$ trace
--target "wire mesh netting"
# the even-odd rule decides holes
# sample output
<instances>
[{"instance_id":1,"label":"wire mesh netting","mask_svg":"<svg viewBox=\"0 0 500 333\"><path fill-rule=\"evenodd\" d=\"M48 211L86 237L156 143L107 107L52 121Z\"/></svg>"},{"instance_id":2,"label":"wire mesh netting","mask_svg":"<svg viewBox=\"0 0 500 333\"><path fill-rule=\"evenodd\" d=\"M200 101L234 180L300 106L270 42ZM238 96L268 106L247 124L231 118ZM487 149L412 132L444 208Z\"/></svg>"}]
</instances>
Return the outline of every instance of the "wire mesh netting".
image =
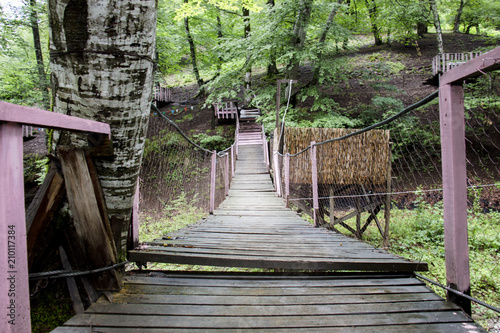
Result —
<instances>
[{"instance_id":1,"label":"wire mesh netting","mask_svg":"<svg viewBox=\"0 0 500 333\"><path fill-rule=\"evenodd\" d=\"M154 214L160 214L170 206L171 202L182 195L193 205L208 212L210 199L210 170L211 154L195 148L180 135L171 124L160 117L151 116L150 120L142 165L140 173L141 185L140 189L141 197L141 210Z\"/></svg>"},{"instance_id":2,"label":"wire mesh netting","mask_svg":"<svg viewBox=\"0 0 500 333\"><path fill-rule=\"evenodd\" d=\"M330 142L316 146L317 190L318 210L315 214L319 224L330 223L329 227L340 225L360 237L372 221L384 237L385 221L390 221L385 207L414 209L422 202L434 204L442 201L441 144L439 122L439 108L435 102L423 108L413 110L376 130L369 131L340 141ZM472 94L466 100L466 131L468 203L469 209L474 206L484 212L500 209L500 180L499 159L500 133L497 126L499 120L498 95L491 93L477 101L477 87L470 88L465 84L465 94ZM312 182L311 142L321 143L357 130L329 131L322 129L308 129L286 128L283 152L289 154L289 172L287 176L285 155L279 154L278 162L281 175L281 187L287 200L313 217L314 193ZM289 180L289 193L286 192L286 176ZM384 216L376 216L380 212L385 212ZM379 135L375 136L376 131L380 131ZM378 140L383 137L388 140ZM385 117L394 115L389 113Z\"/></svg>"},{"instance_id":3,"label":"wire mesh netting","mask_svg":"<svg viewBox=\"0 0 500 333\"><path fill-rule=\"evenodd\" d=\"M232 160L231 147L222 152L217 153L214 151L210 152L196 147L177 131L174 126L162 117L151 116L147 136L142 166L140 173L141 185L140 189L141 197L141 210L153 215L164 215L166 209L172 216L172 203L181 199L187 205L199 208L205 212L210 212L210 199L211 181L214 180L214 196L213 200L214 208L218 207L226 197L232 177L231 172ZM215 156L215 166L214 179L211 170L212 156Z\"/></svg>"}]
</instances>

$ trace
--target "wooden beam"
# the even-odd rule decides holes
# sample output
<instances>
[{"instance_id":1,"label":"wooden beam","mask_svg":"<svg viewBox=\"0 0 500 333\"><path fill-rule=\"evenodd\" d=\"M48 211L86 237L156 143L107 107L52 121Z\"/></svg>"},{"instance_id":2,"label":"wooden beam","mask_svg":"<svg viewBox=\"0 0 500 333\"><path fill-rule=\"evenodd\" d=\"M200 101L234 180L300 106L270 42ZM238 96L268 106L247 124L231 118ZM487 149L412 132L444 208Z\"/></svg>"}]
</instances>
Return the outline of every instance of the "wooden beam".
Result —
<instances>
[{"instance_id":1,"label":"wooden beam","mask_svg":"<svg viewBox=\"0 0 500 333\"><path fill-rule=\"evenodd\" d=\"M440 84L439 95L442 161L444 220L444 237L447 278L447 284L452 288L470 295L470 278L467 221L466 159L465 140L464 101L462 85ZM471 314L471 301L448 292L448 298L463 308L466 313Z\"/></svg>"},{"instance_id":2,"label":"wooden beam","mask_svg":"<svg viewBox=\"0 0 500 333\"><path fill-rule=\"evenodd\" d=\"M70 150L70 151L58 150L61 162L69 205L73 216L75 230L78 237L75 241L84 256L83 259L93 267L99 268L108 266L117 262L117 259L113 250L113 240L109 238L104 222L99 210L91 175L86 160L85 153L81 150ZM99 289L106 290L119 289L122 283L114 270L101 274L107 279L99 279Z\"/></svg>"},{"instance_id":3,"label":"wooden beam","mask_svg":"<svg viewBox=\"0 0 500 333\"><path fill-rule=\"evenodd\" d=\"M47 238L47 230L54 216L60 205L65 194L64 187L64 178L57 172L56 168L52 166L45 178L44 182L38 192L28 210L27 215L27 240L28 262L28 267L31 269L35 263L45 251L46 247L51 245Z\"/></svg>"},{"instance_id":4,"label":"wooden beam","mask_svg":"<svg viewBox=\"0 0 500 333\"><path fill-rule=\"evenodd\" d=\"M483 72L494 70L500 68L500 46L455 68L443 74L440 78L440 85L444 85L458 82L467 79L483 75L482 71Z\"/></svg>"},{"instance_id":5,"label":"wooden beam","mask_svg":"<svg viewBox=\"0 0 500 333\"><path fill-rule=\"evenodd\" d=\"M0 102L0 121L12 122L22 124L27 124L35 126L45 127L64 130L90 132L110 135L110 128L109 124L80 118L62 114L51 112L30 107L22 106L4 102Z\"/></svg>"},{"instance_id":6,"label":"wooden beam","mask_svg":"<svg viewBox=\"0 0 500 333\"><path fill-rule=\"evenodd\" d=\"M74 310L76 314L84 313L84 308L83 303L81 299L76 281L74 277L67 277L66 279L70 296L72 300ZM71 271L72 269L71 265L68 259L66 252L62 246L59 246L59 252L62 264L64 269Z\"/></svg>"},{"instance_id":7,"label":"wooden beam","mask_svg":"<svg viewBox=\"0 0 500 333\"><path fill-rule=\"evenodd\" d=\"M0 258L0 306L3 312L0 327L2 332L27 332L31 331L27 255L26 232L24 197L23 154L23 137L22 126L18 124L5 122L0 124L0 238L0 248L2 254Z\"/></svg>"}]
</instances>

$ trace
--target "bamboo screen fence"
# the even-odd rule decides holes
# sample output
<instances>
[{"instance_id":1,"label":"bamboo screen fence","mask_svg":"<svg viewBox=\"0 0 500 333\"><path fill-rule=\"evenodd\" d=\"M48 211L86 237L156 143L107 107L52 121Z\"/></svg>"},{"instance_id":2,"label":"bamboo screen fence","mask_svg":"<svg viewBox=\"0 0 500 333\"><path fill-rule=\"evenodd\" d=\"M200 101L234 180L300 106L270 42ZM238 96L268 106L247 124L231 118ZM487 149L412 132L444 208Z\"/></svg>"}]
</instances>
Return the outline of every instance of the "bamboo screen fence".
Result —
<instances>
[{"instance_id":1,"label":"bamboo screen fence","mask_svg":"<svg viewBox=\"0 0 500 333\"><path fill-rule=\"evenodd\" d=\"M390 132L386 130L373 130L342 140L332 142L317 146L317 163L322 166L318 170L318 184L331 184L346 185L350 184L377 185L385 184L387 180L387 170L389 166L388 162L390 154ZM310 145L312 141L321 142L331 139L341 137L356 131L352 129L312 128L285 128L284 143L284 153L295 154ZM311 163L306 153L290 159L290 167L293 171L290 175L290 182L298 184L311 184Z\"/></svg>"}]
</instances>

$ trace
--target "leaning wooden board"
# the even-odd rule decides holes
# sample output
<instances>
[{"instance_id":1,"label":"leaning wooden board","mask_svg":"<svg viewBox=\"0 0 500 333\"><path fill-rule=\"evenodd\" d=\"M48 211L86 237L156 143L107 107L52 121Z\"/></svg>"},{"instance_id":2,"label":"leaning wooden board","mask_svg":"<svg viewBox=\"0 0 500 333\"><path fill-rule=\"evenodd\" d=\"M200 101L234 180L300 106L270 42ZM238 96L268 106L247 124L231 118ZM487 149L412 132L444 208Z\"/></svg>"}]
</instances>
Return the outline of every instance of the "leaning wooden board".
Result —
<instances>
[{"instance_id":1,"label":"leaning wooden board","mask_svg":"<svg viewBox=\"0 0 500 333\"><path fill-rule=\"evenodd\" d=\"M83 314L75 316L53 332L234 332L257 332L262 331L285 332L485 332L454 305L440 298L420 281L408 275L365 274L361 275L278 275L214 273L210 274L184 273L141 273L125 277L125 287L119 292L114 294L111 302L103 297Z\"/></svg>"}]
</instances>

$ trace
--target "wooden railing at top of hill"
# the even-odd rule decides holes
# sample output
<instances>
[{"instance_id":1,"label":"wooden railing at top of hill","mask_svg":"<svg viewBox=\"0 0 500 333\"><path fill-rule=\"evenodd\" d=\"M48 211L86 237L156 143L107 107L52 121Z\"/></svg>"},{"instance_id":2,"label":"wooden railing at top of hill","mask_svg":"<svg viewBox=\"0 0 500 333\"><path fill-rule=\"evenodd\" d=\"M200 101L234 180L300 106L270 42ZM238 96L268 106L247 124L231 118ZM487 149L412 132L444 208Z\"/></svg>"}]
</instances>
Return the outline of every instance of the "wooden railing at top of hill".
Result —
<instances>
[{"instance_id":1,"label":"wooden railing at top of hill","mask_svg":"<svg viewBox=\"0 0 500 333\"><path fill-rule=\"evenodd\" d=\"M96 133L109 136L111 127L107 124L32 108L12 104L0 101L0 236L0 247L4 254L0 260L2 269L0 273L0 306L7 311L6 320L0 324L2 332L31 332L29 297L27 239L24 197L23 154L23 129L22 125L26 125L88 133Z\"/></svg>"},{"instance_id":2,"label":"wooden railing at top of hill","mask_svg":"<svg viewBox=\"0 0 500 333\"><path fill-rule=\"evenodd\" d=\"M480 52L470 52L466 53L446 53L438 55L433 58L432 65L433 75L442 74L479 56L483 53Z\"/></svg>"},{"instance_id":3,"label":"wooden railing at top of hill","mask_svg":"<svg viewBox=\"0 0 500 333\"><path fill-rule=\"evenodd\" d=\"M162 87L158 85L155 89L155 95L154 97L155 101L163 102L167 102L168 103L172 102L172 91L170 88L166 87Z\"/></svg>"}]
</instances>

